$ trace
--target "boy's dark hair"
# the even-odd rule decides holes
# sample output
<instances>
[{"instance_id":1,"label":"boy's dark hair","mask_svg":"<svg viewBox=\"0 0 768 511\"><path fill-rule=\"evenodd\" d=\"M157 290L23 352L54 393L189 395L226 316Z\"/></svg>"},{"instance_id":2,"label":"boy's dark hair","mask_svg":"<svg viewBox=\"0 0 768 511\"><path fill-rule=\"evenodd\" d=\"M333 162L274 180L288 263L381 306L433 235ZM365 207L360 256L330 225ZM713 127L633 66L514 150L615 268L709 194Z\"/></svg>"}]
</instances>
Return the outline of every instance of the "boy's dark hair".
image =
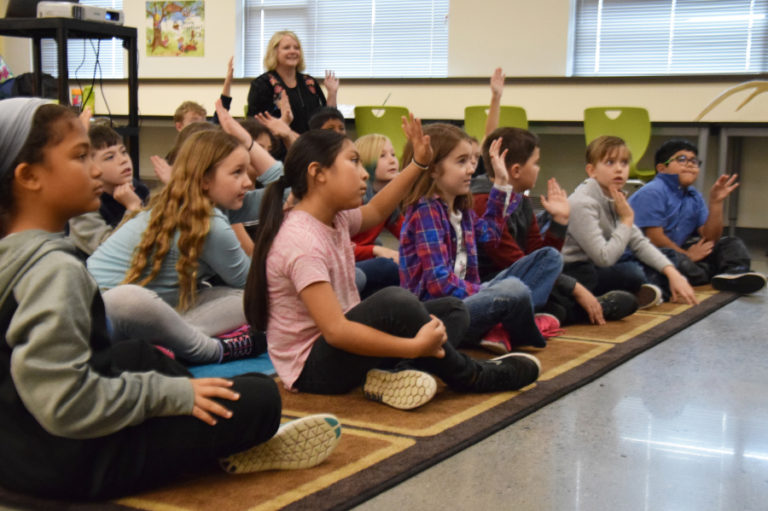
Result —
<instances>
[{"instance_id":1,"label":"boy's dark hair","mask_svg":"<svg viewBox=\"0 0 768 511\"><path fill-rule=\"evenodd\" d=\"M310 118L308 122L310 129L321 129L324 123L331 119L336 119L342 122L342 124L345 123L345 119L342 113L337 108L329 106L325 106L317 110Z\"/></svg>"},{"instance_id":2,"label":"boy's dark hair","mask_svg":"<svg viewBox=\"0 0 768 511\"><path fill-rule=\"evenodd\" d=\"M666 162L676 153L682 150L691 151L698 157L698 149L694 144L687 140L683 139L672 139L661 145L654 155L654 166Z\"/></svg>"},{"instance_id":3,"label":"boy's dark hair","mask_svg":"<svg viewBox=\"0 0 768 511\"><path fill-rule=\"evenodd\" d=\"M482 146L482 154L483 162L486 174L493 179L494 171L490 158L489 152L491 143L495 140L501 137L502 141L500 149L500 154L507 150L505 158L505 166L508 170L512 165L517 164L524 165L532 155L536 147L540 147L539 138L534 134L524 129L513 127L499 127L484 139Z\"/></svg>"},{"instance_id":4,"label":"boy's dark hair","mask_svg":"<svg viewBox=\"0 0 768 511\"><path fill-rule=\"evenodd\" d=\"M122 136L109 126L101 124L91 125L88 132L92 150L98 150L124 143Z\"/></svg>"},{"instance_id":5,"label":"boy's dark hair","mask_svg":"<svg viewBox=\"0 0 768 511\"><path fill-rule=\"evenodd\" d=\"M251 136L254 140L265 133L269 136L271 143L271 149L270 153L274 156L276 151L279 147L279 142L269 129L254 119L249 118L238 121Z\"/></svg>"},{"instance_id":6,"label":"boy's dark hair","mask_svg":"<svg viewBox=\"0 0 768 511\"><path fill-rule=\"evenodd\" d=\"M300 136L289 148L284 165L284 175L277 181L268 186L262 202L259 218L259 230L255 241L251 264L244 292L244 312L249 324L260 331L266 330L269 313L269 299L267 286L266 267L267 256L284 217L283 206L283 197L286 188L290 187L296 201L304 198L308 191L308 167L313 163L319 163L323 169L332 166L348 137L331 130L309 130Z\"/></svg>"}]
</instances>

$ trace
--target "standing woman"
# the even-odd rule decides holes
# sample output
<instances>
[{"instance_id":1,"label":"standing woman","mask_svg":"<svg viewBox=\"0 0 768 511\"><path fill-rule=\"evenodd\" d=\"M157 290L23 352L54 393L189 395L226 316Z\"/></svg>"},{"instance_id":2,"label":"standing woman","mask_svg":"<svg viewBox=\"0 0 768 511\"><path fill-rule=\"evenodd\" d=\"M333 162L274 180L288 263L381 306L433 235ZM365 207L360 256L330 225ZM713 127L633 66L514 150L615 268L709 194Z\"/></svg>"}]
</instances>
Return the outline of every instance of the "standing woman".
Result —
<instances>
[{"instance_id":1,"label":"standing woman","mask_svg":"<svg viewBox=\"0 0 768 511\"><path fill-rule=\"evenodd\" d=\"M247 116L251 117L258 113L267 112L278 118L282 115L279 106L279 101L282 94L287 93L293 117L290 127L299 134L309 131L308 121L314 112L325 105L336 107L336 98L339 82L332 71L326 71L325 84L328 91L327 101L317 81L309 75L300 73L305 69L305 64L301 44L296 34L291 31L278 31L270 39L264 60L266 72L252 81L248 96L248 111Z\"/></svg>"}]
</instances>

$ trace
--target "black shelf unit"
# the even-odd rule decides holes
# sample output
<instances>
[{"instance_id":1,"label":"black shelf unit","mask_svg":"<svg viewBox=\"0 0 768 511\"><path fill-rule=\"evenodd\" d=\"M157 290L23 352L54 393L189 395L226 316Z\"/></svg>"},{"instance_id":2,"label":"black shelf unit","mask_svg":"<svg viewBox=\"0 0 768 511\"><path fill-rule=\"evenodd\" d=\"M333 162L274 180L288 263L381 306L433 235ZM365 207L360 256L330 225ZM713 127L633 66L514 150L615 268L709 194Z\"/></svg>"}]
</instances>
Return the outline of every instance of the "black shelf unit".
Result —
<instances>
[{"instance_id":1,"label":"black shelf unit","mask_svg":"<svg viewBox=\"0 0 768 511\"><path fill-rule=\"evenodd\" d=\"M137 28L113 24L64 18L0 18L0 35L5 36L31 38L33 43L33 71L36 77L36 90L38 94L41 89L42 80L41 39L54 39L57 46L59 104L66 105L70 104L69 95L69 88L67 42L71 39L121 39L123 47L128 53L128 125L119 130L126 138L126 145L133 161L135 172L138 172L139 148L138 83L138 61Z\"/></svg>"}]
</instances>

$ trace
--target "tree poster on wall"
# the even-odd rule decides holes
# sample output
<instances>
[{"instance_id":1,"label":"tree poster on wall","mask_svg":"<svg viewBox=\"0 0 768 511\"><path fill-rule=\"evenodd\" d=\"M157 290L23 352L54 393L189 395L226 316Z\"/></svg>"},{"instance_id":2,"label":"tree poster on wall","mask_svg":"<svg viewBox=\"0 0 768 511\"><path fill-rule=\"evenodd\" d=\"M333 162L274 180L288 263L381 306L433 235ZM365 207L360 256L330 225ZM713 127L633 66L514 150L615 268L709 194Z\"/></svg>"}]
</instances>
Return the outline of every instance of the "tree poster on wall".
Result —
<instances>
[{"instance_id":1,"label":"tree poster on wall","mask_svg":"<svg viewBox=\"0 0 768 511\"><path fill-rule=\"evenodd\" d=\"M147 25L146 30L146 53L147 57L162 56L189 56L200 57L204 56L204 0L194 1L146 1L146 8Z\"/></svg>"}]
</instances>

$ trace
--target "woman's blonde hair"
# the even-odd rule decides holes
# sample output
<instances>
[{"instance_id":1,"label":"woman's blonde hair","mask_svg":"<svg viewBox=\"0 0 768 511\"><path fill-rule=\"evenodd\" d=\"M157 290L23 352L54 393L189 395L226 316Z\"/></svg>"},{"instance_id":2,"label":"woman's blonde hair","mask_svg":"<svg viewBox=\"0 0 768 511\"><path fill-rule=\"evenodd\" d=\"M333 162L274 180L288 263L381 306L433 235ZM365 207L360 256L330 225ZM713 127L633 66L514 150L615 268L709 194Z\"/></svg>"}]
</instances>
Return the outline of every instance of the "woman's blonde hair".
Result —
<instances>
[{"instance_id":1,"label":"woman's blonde hair","mask_svg":"<svg viewBox=\"0 0 768 511\"><path fill-rule=\"evenodd\" d=\"M198 261L210 226L210 219L214 205L203 190L204 177L212 178L218 164L241 145L236 138L220 130L211 130L196 133L189 137L181 148L173 165L170 181L150 202L143 210L150 210L150 220L134 253L123 283L135 283L144 286L157 276L173 242L176 231L180 233L178 244L179 258L176 264L179 282L179 298L178 309L184 311L194 304L196 296ZM143 277L150 263L151 267L149 274Z\"/></svg>"},{"instance_id":2,"label":"woman's blonde hair","mask_svg":"<svg viewBox=\"0 0 768 511\"><path fill-rule=\"evenodd\" d=\"M389 141L391 145L391 141L386 135L373 133L358 138L355 142L356 148L360 157L361 163L369 174L369 182L372 183L375 178L375 171L384 146Z\"/></svg>"},{"instance_id":3,"label":"woman's blonde hair","mask_svg":"<svg viewBox=\"0 0 768 511\"><path fill-rule=\"evenodd\" d=\"M272 71L276 69L277 65L277 47L284 36L288 36L294 39L298 43L300 51L300 58L296 71L303 72L305 68L304 54L300 39L298 37L293 31L284 30L274 33L267 45L266 52L263 62L264 68L268 71Z\"/></svg>"},{"instance_id":4,"label":"woman's blonde hair","mask_svg":"<svg viewBox=\"0 0 768 511\"><path fill-rule=\"evenodd\" d=\"M454 125L443 123L435 123L424 126L423 133L430 136L430 141L434 154L433 160L429 165L429 169L422 172L417 179L412 188L403 201L404 208L416 203L423 197L430 197L438 192L436 182L432 174L438 172L438 164L462 141L470 142L471 138L467 133ZM465 210L472 207L472 195L470 193L456 197L453 209L460 210ZM402 162L410 162L413 157L413 144L408 140L403 153Z\"/></svg>"}]
</instances>

